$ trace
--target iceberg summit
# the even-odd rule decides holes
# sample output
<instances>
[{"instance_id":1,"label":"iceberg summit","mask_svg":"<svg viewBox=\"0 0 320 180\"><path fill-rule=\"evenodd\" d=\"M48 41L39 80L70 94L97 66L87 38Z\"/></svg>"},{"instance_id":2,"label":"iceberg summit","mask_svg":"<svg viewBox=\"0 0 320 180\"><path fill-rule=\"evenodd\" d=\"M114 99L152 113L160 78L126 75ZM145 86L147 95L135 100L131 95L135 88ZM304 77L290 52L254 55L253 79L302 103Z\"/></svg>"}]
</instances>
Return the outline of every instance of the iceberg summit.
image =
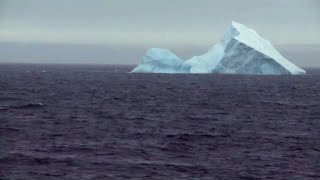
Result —
<instances>
[{"instance_id":1,"label":"iceberg summit","mask_svg":"<svg viewBox=\"0 0 320 180\"><path fill-rule=\"evenodd\" d=\"M234 74L270 75L291 75L306 74L305 70L302 69L295 65L285 58L275 49L271 43L263 38L255 31L241 24L232 21L232 24L220 41L206 53L200 56L196 56L188 60L184 61L168 50L156 48L149 49L143 57L141 62L137 67L132 70L132 73L192 73L196 74L209 73Z\"/></svg>"}]
</instances>

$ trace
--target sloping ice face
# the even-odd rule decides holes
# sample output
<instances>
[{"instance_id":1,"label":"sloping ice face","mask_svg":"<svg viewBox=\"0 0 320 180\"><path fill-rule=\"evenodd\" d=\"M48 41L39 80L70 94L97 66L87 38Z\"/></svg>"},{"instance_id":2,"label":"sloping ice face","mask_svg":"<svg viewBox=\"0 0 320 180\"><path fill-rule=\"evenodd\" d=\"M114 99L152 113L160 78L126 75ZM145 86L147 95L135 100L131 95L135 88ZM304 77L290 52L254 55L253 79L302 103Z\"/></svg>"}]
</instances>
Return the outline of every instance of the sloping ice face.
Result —
<instances>
[{"instance_id":1,"label":"sloping ice face","mask_svg":"<svg viewBox=\"0 0 320 180\"><path fill-rule=\"evenodd\" d=\"M214 73L237 74L255 74L259 75L266 74L278 75L285 74L290 74L290 72L271 58L260 52L243 43L238 41L235 39L231 39L227 46L225 50L225 54L219 62L212 72Z\"/></svg>"},{"instance_id":2,"label":"sloping ice face","mask_svg":"<svg viewBox=\"0 0 320 180\"><path fill-rule=\"evenodd\" d=\"M218 43L206 53L200 56L196 56L188 60L184 61L179 58L168 50L158 49L154 48L147 51L141 62L132 72L159 73L213 73L236 74L257 74L270 75L293 74L305 74L306 72L286 59L274 48L270 42L264 39L253 30L241 24L232 21L232 24L227 31L219 43Z\"/></svg>"}]
</instances>

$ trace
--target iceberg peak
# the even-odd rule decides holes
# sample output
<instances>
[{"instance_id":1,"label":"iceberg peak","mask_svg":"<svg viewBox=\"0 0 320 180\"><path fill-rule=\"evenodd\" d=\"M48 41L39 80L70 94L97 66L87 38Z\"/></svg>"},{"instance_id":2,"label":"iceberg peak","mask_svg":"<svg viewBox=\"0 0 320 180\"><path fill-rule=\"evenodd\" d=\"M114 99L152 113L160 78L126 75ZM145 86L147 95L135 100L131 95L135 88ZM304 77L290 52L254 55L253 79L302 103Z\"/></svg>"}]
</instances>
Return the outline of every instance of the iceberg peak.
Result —
<instances>
[{"instance_id":1,"label":"iceberg peak","mask_svg":"<svg viewBox=\"0 0 320 180\"><path fill-rule=\"evenodd\" d=\"M242 28L240 27L245 25L239 23L235 21L232 21L231 26L236 27L234 28L238 27Z\"/></svg>"}]
</instances>

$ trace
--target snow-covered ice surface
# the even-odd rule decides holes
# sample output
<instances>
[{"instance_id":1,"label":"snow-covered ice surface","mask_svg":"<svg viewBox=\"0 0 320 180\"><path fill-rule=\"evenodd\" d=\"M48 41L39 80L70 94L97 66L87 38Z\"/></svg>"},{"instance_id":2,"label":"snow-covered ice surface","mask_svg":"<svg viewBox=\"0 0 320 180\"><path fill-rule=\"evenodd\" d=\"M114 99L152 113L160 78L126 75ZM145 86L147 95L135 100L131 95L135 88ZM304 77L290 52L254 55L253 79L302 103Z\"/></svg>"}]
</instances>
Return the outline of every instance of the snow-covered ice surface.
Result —
<instances>
[{"instance_id":1,"label":"snow-covered ice surface","mask_svg":"<svg viewBox=\"0 0 320 180\"><path fill-rule=\"evenodd\" d=\"M147 51L141 62L132 72L137 73L213 73L236 74L259 74L270 75L293 74L306 74L306 72L289 61L285 58L273 47L271 43L263 38L255 31L241 24L232 21L232 24L227 31L219 43L218 43L206 53L200 56L196 56L188 60L184 61L179 58L168 50L153 48Z\"/></svg>"}]
</instances>

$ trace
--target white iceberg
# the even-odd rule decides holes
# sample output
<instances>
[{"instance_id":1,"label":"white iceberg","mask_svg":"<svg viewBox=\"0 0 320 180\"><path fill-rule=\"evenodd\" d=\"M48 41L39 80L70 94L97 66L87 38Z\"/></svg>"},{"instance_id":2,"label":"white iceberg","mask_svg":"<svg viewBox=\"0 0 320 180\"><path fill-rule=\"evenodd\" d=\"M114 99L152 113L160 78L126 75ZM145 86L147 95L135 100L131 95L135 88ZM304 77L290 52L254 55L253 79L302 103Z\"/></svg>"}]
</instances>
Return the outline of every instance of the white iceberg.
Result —
<instances>
[{"instance_id":1,"label":"white iceberg","mask_svg":"<svg viewBox=\"0 0 320 180\"><path fill-rule=\"evenodd\" d=\"M270 75L293 74L305 74L306 72L286 59L273 47L271 43L260 36L253 30L241 24L234 22L233 21L231 26L227 31L222 40L206 53L200 56L196 56L188 60L184 61L179 58L168 50L156 49L154 48L147 51L141 62L132 72L137 73L213 73L236 74L257 74Z\"/></svg>"}]
</instances>

